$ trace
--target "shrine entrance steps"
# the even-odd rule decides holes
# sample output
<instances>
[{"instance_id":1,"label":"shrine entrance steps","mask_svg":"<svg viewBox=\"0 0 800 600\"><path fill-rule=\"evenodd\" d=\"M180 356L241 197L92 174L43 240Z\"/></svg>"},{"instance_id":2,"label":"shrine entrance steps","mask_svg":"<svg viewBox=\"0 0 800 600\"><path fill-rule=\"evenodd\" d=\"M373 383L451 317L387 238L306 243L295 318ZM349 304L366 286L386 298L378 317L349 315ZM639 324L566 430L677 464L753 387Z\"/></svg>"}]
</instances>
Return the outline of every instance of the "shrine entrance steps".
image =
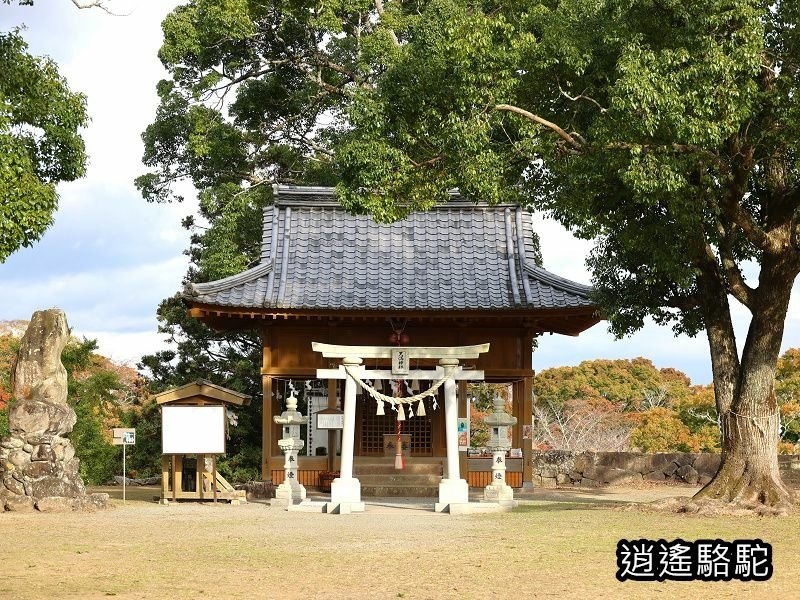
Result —
<instances>
[{"instance_id":1,"label":"shrine entrance steps","mask_svg":"<svg viewBox=\"0 0 800 600\"><path fill-rule=\"evenodd\" d=\"M377 458L358 457L354 465L354 476L358 478L361 484L361 494L365 497L437 497L439 492L439 484L442 478L442 466L440 462L417 462L412 458L406 458L405 470L396 470L394 466L394 458L375 457Z\"/></svg>"}]
</instances>

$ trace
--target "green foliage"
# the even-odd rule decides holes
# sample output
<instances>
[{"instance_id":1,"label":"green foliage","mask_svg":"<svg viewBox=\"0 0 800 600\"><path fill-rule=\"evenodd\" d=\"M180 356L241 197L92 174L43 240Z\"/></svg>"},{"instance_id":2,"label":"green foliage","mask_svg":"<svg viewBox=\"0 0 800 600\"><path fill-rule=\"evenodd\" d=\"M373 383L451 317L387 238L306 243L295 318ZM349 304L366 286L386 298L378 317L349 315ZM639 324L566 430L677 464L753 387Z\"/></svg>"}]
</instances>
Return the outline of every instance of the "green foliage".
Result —
<instances>
[{"instance_id":1,"label":"green foliage","mask_svg":"<svg viewBox=\"0 0 800 600\"><path fill-rule=\"evenodd\" d=\"M787 350L780 358L777 365L775 391L780 409L783 431L782 439L789 444L784 450L791 453L800 453L800 348L793 348Z\"/></svg>"},{"instance_id":2,"label":"green foliage","mask_svg":"<svg viewBox=\"0 0 800 600\"><path fill-rule=\"evenodd\" d=\"M61 358L67 372L68 393L67 400L77 414L77 421L69 437L75 447L76 455L80 460L80 474L86 484L94 485L105 484L120 472L120 449L112 445L110 431L112 427L119 426L140 412L139 403L142 391L139 385L139 378L130 368L117 366L96 353L97 345L96 340L82 340L70 339L64 349ZM19 339L12 336L1 336L0 341L0 391L7 385L10 378L13 361L19 346ZM142 447L148 452L156 452L156 464L160 456L160 435L148 436L148 431L144 430L138 435L137 447ZM8 408L14 402L11 398L7 407L0 409L0 437L8 434Z\"/></svg>"},{"instance_id":3,"label":"green foliage","mask_svg":"<svg viewBox=\"0 0 800 600\"><path fill-rule=\"evenodd\" d=\"M0 410L0 440L9 434L8 412L9 407L5 407Z\"/></svg>"},{"instance_id":4,"label":"green foliage","mask_svg":"<svg viewBox=\"0 0 800 600\"><path fill-rule=\"evenodd\" d=\"M56 183L63 181L71 181L84 175L86 158L83 141L78 133L79 128L87 124L87 117L84 96L70 91L51 59L34 57L27 52L28 46L16 30L8 33L0 33L0 103L0 263L20 247L26 247L38 240L51 223L57 204Z\"/></svg>"},{"instance_id":5,"label":"green foliage","mask_svg":"<svg viewBox=\"0 0 800 600\"><path fill-rule=\"evenodd\" d=\"M671 404L689 395L689 379L682 373L673 369L657 369L650 360L640 357L630 360L599 360L584 361L576 367L560 367L547 369L538 374L534 381L534 392L539 402L545 403L562 404L567 400L604 398L629 410L647 409L652 405L664 405Z\"/></svg>"},{"instance_id":6,"label":"green foliage","mask_svg":"<svg viewBox=\"0 0 800 600\"><path fill-rule=\"evenodd\" d=\"M262 347L260 337L254 332L216 332L186 314L185 307L178 296L162 301L158 312L160 332L168 334L176 350L165 350L142 358L140 368L149 369L152 392L161 391L200 379L207 379L218 385L251 395L253 399L250 406L237 409L238 425L229 429L228 458L220 461L220 471L232 477L231 481L257 473L260 480L261 433L261 378L260 371ZM148 406L131 420L131 426L142 427L156 434L159 446L157 451L160 458L160 415L156 409ZM153 468L160 472L160 465L149 452L139 447L136 454L148 464L133 463L144 472L151 473Z\"/></svg>"},{"instance_id":7,"label":"green foliage","mask_svg":"<svg viewBox=\"0 0 800 600\"><path fill-rule=\"evenodd\" d=\"M132 407L123 417L123 422L122 426L136 428L136 445L128 448L126 459L128 474L135 473L138 478L154 477L161 475L161 417L160 408L153 399L145 401L141 406Z\"/></svg>"},{"instance_id":8,"label":"green foliage","mask_svg":"<svg viewBox=\"0 0 800 600\"><path fill-rule=\"evenodd\" d=\"M732 187L738 153L745 145L756 150L745 174L752 196L742 206L761 225L771 183L765 180L766 166L777 151L784 158L786 190L794 189L797 179L795 156L800 123L794 93L796 65L787 59L798 46L793 3L741 2L735 5L712 0L662 4L575 0L530 3L492 2L480 5L453 0L428 2L408 43L372 88L359 92L349 112L353 127L337 146L337 163L344 179L340 190L342 201L353 210L370 212L380 220L394 220L413 208L426 208L453 186L488 201L516 201L546 210L581 237L598 241L590 259L598 298L618 335L639 329L647 315L693 335L704 326L697 289L698 266L707 241L718 247L720 239L715 216L722 219L733 259L758 258L757 248L717 205ZM772 80L764 74L764 62L780 71ZM670 243L654 244L652 240L669 238Z\"/></svg>"},{"instance_id":9,"label":"green foliage","mask_svg":"<svg viewBox=\"0 0 800 600\"><path fill-rule=\"evenodd\" d=\"M720 442L713 386L691 386L689 377L673 368L657 369L648 359L636 358L631 360L602 360L585 361L576 367L559 367L544 370L536 376L534 384L536 399L534 410L538 428L546 427L547 431L537 430L537 439L544 445L567 443L578 444L581 448L615 450L633 447L645 452L698 451L719 452Z\"/></svg>"},{"instance_id":10,"label":"green foliage","mask_svg":"<svg viewBox=\"0 0 800 600\"><path fill-rule=\"evenodd\" d=\"M76 451L76 456L81 460L80 473L85 483L94 485L106 483L111 480L118 469L117 463L118 449L110 443L108 418L116 409L114 393L123 387L116 373L102 370L92 372L94 352L97 348L97 341L84 338L81 342L69 342L62 353L62 361L68 373L68 401L77 414L77 421L70 436Z\"/></svg>"},{"instance_id":11,"label":"green foliage","mask_svg":"<svg viewBox=\"0 0 800 600\"><path fill-rule=\"evenodd\" d=\"M84 395L78 402L71 402L77 416L77 420L70 437L76 450L76 455L80 460L80 474L85 484L90 485L107 484L119 470L118 455L118 448L110 444L103 420L98 407L94 405L95 397Z\"/></svg>"}]
</instances>

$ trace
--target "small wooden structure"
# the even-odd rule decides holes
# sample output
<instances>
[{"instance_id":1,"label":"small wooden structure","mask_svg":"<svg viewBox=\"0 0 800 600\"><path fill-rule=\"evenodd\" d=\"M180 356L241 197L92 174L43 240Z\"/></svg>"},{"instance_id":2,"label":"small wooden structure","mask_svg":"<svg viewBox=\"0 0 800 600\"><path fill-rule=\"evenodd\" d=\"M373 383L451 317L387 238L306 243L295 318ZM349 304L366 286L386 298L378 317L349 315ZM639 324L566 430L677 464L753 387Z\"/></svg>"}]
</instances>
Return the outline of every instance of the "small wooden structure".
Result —
<instances>
[{"instance_id":1,"label":"small wooden structure","mask_svg":"<svg viewBox=\"0 0 800 600\"><path fill-rule=\"evenodd\" d=\"M508 459L506 477L511 486L533 486L533 440L523 432L533 423L533 340L547 333L576 336L603 319L590 296L592 288L550 273L539 265L539 251L532 213L517 205L476 203L453 193L450 201L388 225L375 223L371 216L348 214L337 202L333 188L275 186L272 203L264 207L261 258L259 264L243 272L220 280L186 285L183 295L190 316L219 331L257 330L262 336L262 480L282 483L284 457L278 445L282 430L272 417L281 413L286 383L319 382L317 370L338 367L338 362L312 350L313 341L335 345L443 347L491 343L491 349L464 366L484 371L484 381L512 386L513 413L520 424L512 430L512 447L522 449L523 459ZM356 467L384 456L384 435L396 432L395 414L377 415L374 402L363 393L357 394L354 449ZM410 463L440 463L444 469L447 454L444 410L433 410L402 422L402 432L410 435ZM337 430L329 429L325 453L298 457L298 479L304 486L318 486L323 473L340 470ZM491 479L491 460L468 460L466 452L459 452L460 470L472 486L485 486ZM327 409L343 408L344 379L322 381ZM466 379L457 382L458 418L470 417ZM419 359L405 365L412 369L437 367L436 360ZM369 368L390 368L390 357L369 358ZM441 389L436 403L444 405L444 393ZM307 414L313 419L317 408Z\"/></svg>"},{"instance_id":2,"label":"small wooden structure","mask_svg":"<svg viewBox=\"0 0 800 600\"><path fill-rule=\"evenodd\" d=\"M172 500L204 500L211 499L215 502L220 499L236 504L246 500L246 493L242 490L236 490L216 469L217 454L194 454L169 454L162 455L162 481L161 502L165 504ZM162 408L162 416L164 406L209 407L223 407L225 433L227 433L227 406L248 406L251 400L250 396L216 385L206 380L201 380L155 395L154 399ZM206 458L211 460L210 472L206 467Z\"/></svg>"}]
</instances>

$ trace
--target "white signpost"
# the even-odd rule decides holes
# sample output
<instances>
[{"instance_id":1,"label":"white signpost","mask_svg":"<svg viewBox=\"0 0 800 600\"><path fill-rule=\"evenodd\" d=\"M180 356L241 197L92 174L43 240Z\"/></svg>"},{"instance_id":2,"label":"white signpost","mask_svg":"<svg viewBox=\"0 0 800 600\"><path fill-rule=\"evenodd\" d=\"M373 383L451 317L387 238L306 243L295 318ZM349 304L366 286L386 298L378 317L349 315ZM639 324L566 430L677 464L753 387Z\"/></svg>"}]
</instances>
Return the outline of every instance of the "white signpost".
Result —
<instances>
[{"instance_id":1,"label":"white signpost","mask_svg":"<svg viewBox=\"0 0 800 600\"><path fill-rule=\"evenodd\" d=\"M324 430L341 430L344 426L344 411L337 409L330 408L317 411L316 416L317 420L316 425L317 429Z\"/></svg>"},{"instance_id":2,"label":"white signpost","mask_svg":"<svg viewBox=\"0 0 800 600\"><path fill-rule=\"evenodd\" d=\"M123 470L122 474L123 486L123 503L126 504L126 449L127 445L135 445L135 429L131 428L112 428L112 441L113 445L121 445L123 448Z\"/></svg>"}]
</instances>

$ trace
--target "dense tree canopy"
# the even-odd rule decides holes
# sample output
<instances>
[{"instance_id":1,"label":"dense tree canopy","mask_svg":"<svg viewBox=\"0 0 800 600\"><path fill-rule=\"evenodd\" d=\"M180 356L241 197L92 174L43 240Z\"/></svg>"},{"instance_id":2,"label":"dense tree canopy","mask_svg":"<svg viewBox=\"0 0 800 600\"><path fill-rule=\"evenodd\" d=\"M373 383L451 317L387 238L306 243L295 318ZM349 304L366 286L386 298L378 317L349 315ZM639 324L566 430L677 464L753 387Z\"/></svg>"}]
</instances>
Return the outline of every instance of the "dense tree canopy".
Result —
<instances>
[{"instance_id":1,"label":"dense tree canopy","mask_svg":"<svg viewBox=\"0 0 800 600\"><path fill-rule=\"evenodd\" d=\"M352 130L341 140L336 157L345 178L342 197L351 207L393 217L418 204L408 188L441 198L453 185L481 199L518 201L548 211L579 236L596 241L589 261L598 299L618 335L636 331L648 316L692 335L706 329L709 340L717 404L723 427L723 461L719 474L697 497L787 507L793 495L780 481L775 453L779 437L779 418L773 380L791 288L800 268L800 172L797 155L800 130L798 5L791 2L568 0L534 3L499 2L479 5L443 0L429 3L420 28L372 89L360 91L350 111ZM740 357L732 326L729 295L752 312L752 322ZM742 272L748 260L759 271L748 280Z\"/></svg>"},{"instance_id":2,"label":"dense tree canopy","mask_svg":"<svg viewBox=\"0 0 800 600\"><path fill-rule=\"evenodd\" d=\"M56 188L57 182L74 180L84 175L86 159L83 142L77 130L87 123L84 95L71 92L52 60L32 56L18 30L0 34L0 125L0 264L13 252L38 240L52 222L58 199Z\"/></svg>"},{"instance_id":3,"label":"dense tree canopy","mask_svg":"<svg viewBox=\"0 0 800 600\"><path fill-rule=\"evenodd\" d=\"M774 378L791 286L800 268L800 238L797 145L800 138L798 5L787 1L557 0L530 2L439 0L415 2L351 0L338 4L193 0L167 17L161 57L172 78L159 84L161 107L145 135L145 161L153 170L137 181L146 198L159 201L175 197L174 182L187 178L201 190L203 210L212 225L195 249L211 260L215 247L225 247L221 262L242 264L253 257L241 246L211 244L216 221L232 206L257 206L269 200L266 183L340 180L340 199L348 207L386 222L445 199L454 186L471 197L492 202L513 201L550 213L577 235L597 242L589 259L598 300L619 336L637 330L648 317L692 335L705 330L709 339L717 405L723 428L723 468L701 495L734 502L788 506L792 495L780 480L775 453L780 433ZM740 354L731 324L730 296L754 315Z\"/></svg>"}]
</instances>

